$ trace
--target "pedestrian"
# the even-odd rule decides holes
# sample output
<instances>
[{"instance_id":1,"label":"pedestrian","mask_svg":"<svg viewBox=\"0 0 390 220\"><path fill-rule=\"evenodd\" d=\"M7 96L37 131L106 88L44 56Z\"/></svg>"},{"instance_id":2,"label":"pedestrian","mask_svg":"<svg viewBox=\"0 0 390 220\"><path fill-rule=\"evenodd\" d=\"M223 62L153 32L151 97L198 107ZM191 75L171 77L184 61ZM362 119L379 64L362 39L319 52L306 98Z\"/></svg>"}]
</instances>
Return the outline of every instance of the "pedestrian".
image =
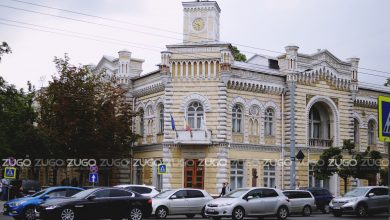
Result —
<instances>
[{"instance_id":1,"label":"pedestrian","mask_svg":"<svg viewBox=\"0 0 390 220\"><path fill-rule=\"evenodd\" d=\"M223 197L226 193L226 183L224 182L221 190L220 197Z\"/></svg>"}]
</instances>

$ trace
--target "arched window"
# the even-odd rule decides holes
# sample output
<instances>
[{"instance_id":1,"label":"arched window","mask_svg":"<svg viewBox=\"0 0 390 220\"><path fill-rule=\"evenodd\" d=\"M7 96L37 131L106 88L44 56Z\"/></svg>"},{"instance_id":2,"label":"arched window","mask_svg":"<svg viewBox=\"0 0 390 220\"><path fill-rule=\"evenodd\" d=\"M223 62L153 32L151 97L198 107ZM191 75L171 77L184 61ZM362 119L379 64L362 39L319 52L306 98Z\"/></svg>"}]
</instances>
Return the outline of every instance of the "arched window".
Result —
<instances>
[{"instance_id":1,"label":"arched window","mask_svg":"<svg viewBox=\"0 0 390 220\"><path fill-rule=\"evenodd\" d=\"M321 135L321 118L318 109L314 106L313 106L310 111L309 118L309 134L311 139L319 139L321 138L320 133Z\"/></svg>"},{"instance_id":2,"label":"arched window","mask_svg":"<svg viewBox=\"0 0 390 220\"><path fill-rule=\"evenodd\" d=\"M200 129L201 127L202 118L204 115L204 111L203 107L199 102L195 101L190 104L187 110L187 119L190 127L194 129Z\"/></svg>"},{"instance_id":3,"label":"arched window","mask_svg":"<svg viewBox=\"0 0 390 220\"><path fill-rule=\"evenodd\" d=\"M164 106L161 104L159 107L159 112L158 110L159 116L159 133L163 133L164 131Z\"/></svg>"},{"instance_id":4,"label":"arched window","mask_svg":"<svg viewBox=\"0 0 390 220\"><path fill-rule=\"evenodd\" d=\"M242 133L243 131L242 127L243 117L243 111L241 107L242 106L236 105L235 104L232 110L232 131L238 133Z\"/></svg>"},{"instance_id":5,"label":"arched window","mask_svg":"<svg viewBox=\"0 0 390 220\"><path fill-rule=\"evenodd\" d=\"M358 146L360 141L359 130L359 122L355 117L354 119L354 140L355 146Z\"/></svg>"},{"instance_id":6,"label":"arched window","mask_svg":"<svg viewBox=\"0 0 390 220\"><path fill-rule=\"evenodd\" d=\"M273 109L271 108L267 108L265 112L264 125L265 132L265 136L274 136L274 123L275 113Z\"/></svg>"},{"instance_id":7,"label":"arched window","mask_svg":"<svg viewBox=\"0 0 390 220\"><path fill-rule=\"evenodd\" d=\"M141 109L139 111L139 124L140 122L139 127L139 134L142 136L144 136L144 111L145 110Z\"/></svg>"},{"instance_id":8,"label":"arched window","mask_svg":"<svg viewBox=\"0 0 390 220\"><path fill-rule=\"evenodd\" d=\"M374 120L370 120L368 123L368 144L369 146L377 144L376 143L376 138L375 134L376 124Z\"/></svg>"}]
</instances>

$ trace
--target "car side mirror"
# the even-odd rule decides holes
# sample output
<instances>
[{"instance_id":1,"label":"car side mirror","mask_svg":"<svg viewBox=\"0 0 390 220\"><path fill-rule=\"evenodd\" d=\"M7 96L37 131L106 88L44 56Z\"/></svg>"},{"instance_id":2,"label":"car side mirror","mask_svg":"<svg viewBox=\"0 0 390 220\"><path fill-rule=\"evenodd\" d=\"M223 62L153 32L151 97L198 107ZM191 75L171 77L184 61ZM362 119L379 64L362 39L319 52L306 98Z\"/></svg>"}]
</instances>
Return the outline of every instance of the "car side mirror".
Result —
<instances>
[{"instance_id":1,"label":"car side mirror","mask_svg":"<svg viewBox=\"0 0 390 220\"><path fill-rule=\"evenodd\" d=\"M249 196L245 199L248 201L254 198L253 196Z\"/></svg>"},{"instance_id":2,"label":"car side mirror","mask_svg":"<svg viewBox=\"0 0 390 220\"><path fill-rule=\"evenodd\" d=\"M177 196L175 195L173 195L169 198L172 199L177 199Z\"/></svg>"},{"instance_id":3,"label":"car side mirror","mask_svg":"<svg viewBox=\"0 0 390 220\"><path fill-rule=\"evenodd\" d=\"M89 196L87 199L90 200L90 201L95 199L97 197L94 195Z\"/></svg>"},{"instance_id":4,"label":"car side mirror","mask_svg":"<svg viewBox=\"0 0 390 220\"><path fill-rule=\"evenodd\" d=\"M49 195L45 195L41 197L41 199L46 200L50 198L50 196Z\"/></svg>"},{"instance_id":5,"label":"car side mirror","mask_svg":"<svg viewBox=\"0 0 390 220\"><path fill-rule=\"evenodd\" d=\"M375 194L373 193L369 193L368 196L370 198L375 196Z\"/></svg>"}]
</instances>

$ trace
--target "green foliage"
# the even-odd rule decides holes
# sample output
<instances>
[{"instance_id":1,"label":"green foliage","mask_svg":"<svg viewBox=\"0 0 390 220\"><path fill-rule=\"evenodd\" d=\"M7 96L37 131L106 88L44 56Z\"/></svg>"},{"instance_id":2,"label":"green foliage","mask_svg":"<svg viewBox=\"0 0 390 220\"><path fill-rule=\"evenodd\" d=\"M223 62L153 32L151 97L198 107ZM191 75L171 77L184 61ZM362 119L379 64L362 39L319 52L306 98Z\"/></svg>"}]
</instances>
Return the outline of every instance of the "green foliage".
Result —
<instances>
[{"instance_id":1,"label":"green foliage","mask_svg":"<svg viewBox=\"0 0 390 220\"><path fill-rule=\"evenodd\" d=\"M350 139L346 139L348 140L343 140L343 144L342 148L343 150L347 150L350 155L352 154L352 152L355 148L355 143Z\"/></svg>"},{"instance_id":2,"label":"green foliage","mask_svg":"<svg viewBox=\"0 0 390 220\"><path fill-rule=\"evenodd\" d=\"M12 51L8 44L6 42L2 42L2 44L0 44L0 60L1 62L1 58L4 53L11 53Z\"/></svg>"},{"instance_id":3,"label":"green foliage","mask_svg":"<svg viewBox=\"0 0 390 220\"><path fill-rule=\"evenodd\" d=\"M314 173L316 178L324 180L325 179L327 179L334 174L339 172L339 168L332 162L336 162L338 163L341 161L342 157L341 152L342 152L340 148L331 147L325 150L324 150L322 154L320 155L320 159L317 163L314 168Z\"/></svg>"},{"instance_id":4,"label":"green foliage","mask_svg":"<svg viewBox=\"0 0 390 220\"><path fill-rule=\"evenodd\" d=\"M234 58L235 61L240 61L245 62L247 60L246 55L241 53L239 49L236 46L232 46L232 54Z\"/></svg>"},{"instance_id":5,"label":"green foliage","mask_svg":"<svg viewBox=\"0 0 390 220\"><path fill-rule=\"evenodd\" d=\"M43 89L38 93L37 100L39 104L39 125L51 139L56 141L51 143L52 154L66 158L103 158L112 157L129 156L131 143L136 139L132 132L131 127L133 114L130 105L126 100L125 94L128 91L115 84L115 78L108 78L104 73L98 74L91 74L89 70L83 66L77 67L70 65L69 58L66 54L64 58L55 58L55 62L58 73L58 76L54 77L47 88Z\"/></svg>"}]
</instances>

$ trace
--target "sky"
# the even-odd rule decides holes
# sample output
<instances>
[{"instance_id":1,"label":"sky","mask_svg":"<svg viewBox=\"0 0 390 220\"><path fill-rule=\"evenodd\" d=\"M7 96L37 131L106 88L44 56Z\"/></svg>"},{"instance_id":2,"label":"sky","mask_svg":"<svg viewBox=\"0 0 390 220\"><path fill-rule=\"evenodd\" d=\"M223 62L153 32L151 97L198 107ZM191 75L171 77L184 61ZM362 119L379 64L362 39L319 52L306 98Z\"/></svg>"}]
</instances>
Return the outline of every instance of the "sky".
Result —
<instances>
[{"instance_id":1,"label":"sky","mask_svg":"<svg viewBox=\"0 0 390 220\"><path fill-rule=\"evenodd\" d=\"M54 0L0 0L0 42L5 41L11 46L13 53L3 55L0 65L0 74L5 80L19 88L26 87L26 82L31 81L37 88L47 85L47 81L55 74L54 57L63 57L66 52L74 64L97 64L103 55L117 56L118 51L125 49L132 51L132 57L146 59L143 68L145 73L155 70L160 60L160 51L165 50L165 45L182 42L183 14L181 1L177 0ZM237 46L249 58L256 53L274 56L280 55L265 50L283 52L286 45L293 44L300 46L299 52L311 54L320 49L326 49L342 60L352 57L360 57L360 68L359 81L382 86L386 77L390 77L390 12L390 0L317 0L218 0L218 4L222 10L220 23L221 41L229 42ZM115 22L22 3L20 1L28 2L97 16L119 21ZM38 13L48 13L57 17L44 15Z\"/></svg>"}]
</instances>

